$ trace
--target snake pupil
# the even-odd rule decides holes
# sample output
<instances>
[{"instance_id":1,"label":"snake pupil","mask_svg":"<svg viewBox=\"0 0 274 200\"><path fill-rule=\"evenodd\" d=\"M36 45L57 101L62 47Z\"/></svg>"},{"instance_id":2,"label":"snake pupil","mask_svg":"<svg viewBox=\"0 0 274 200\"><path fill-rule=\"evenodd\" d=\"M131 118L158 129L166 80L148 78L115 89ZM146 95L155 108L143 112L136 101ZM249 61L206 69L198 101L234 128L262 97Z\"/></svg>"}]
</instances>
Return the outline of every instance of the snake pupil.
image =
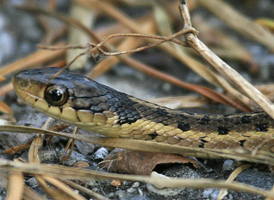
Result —
<instances>
[{"instance_id":1,"label":"snake pupil","mask_svg":"<svg viewBox=\"0 0 274 200\"><path fill-rule=\"evenodd\" d=\"M63 95L61 91L56 89L54 89L50 91L50 95L52 100L55 101L60 101L62 97L62 95Z\"/></svg>"},{"instance_id":2,"label":"snake pupil","mask_svg":"<svg viewBox=\"0 0 274 200\"><path fill-rule=\"evenodd\" d=\"M44 96L45 96L45 100L51 105L56 106L61 106L66 103L66 102L68 98L68 91L66 87L58 85L51 85L46 88Z\"/></svg>"}]
</instances>

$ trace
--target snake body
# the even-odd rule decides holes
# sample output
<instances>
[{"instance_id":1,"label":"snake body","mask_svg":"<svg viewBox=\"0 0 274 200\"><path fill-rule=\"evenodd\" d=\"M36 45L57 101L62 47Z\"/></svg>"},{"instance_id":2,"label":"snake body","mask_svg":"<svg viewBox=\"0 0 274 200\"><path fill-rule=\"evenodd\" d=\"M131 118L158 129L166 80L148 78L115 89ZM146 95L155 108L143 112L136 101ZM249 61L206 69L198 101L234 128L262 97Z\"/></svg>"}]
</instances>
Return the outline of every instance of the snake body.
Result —
<instances>
[{"instance_id":1,"label":"snake body","mask_svg":"<svg viewBox=\"0 0 274 200\"><path fill-rule=\"evenodd\" d=\"M22 71L13 76L13 83L15 91L22 100L29 105L57 119L69 124L101 134L111 137L116 137L147 140L174 145L179 145L191 149L195 148L214 149L235 149L239 148L251 150L260 146L260 150L272 153L274 152L274 123L273 119L263 112L258 112L245 114L229 115L210 115L190 113L174 110L145 101L139 99L98 83L86 77L64 71L56 77L52 78L54 74L58 72L59 68L45 68ZM201 153L198 157L208 157L208 155Z\"/></svg>"}]
</instances>

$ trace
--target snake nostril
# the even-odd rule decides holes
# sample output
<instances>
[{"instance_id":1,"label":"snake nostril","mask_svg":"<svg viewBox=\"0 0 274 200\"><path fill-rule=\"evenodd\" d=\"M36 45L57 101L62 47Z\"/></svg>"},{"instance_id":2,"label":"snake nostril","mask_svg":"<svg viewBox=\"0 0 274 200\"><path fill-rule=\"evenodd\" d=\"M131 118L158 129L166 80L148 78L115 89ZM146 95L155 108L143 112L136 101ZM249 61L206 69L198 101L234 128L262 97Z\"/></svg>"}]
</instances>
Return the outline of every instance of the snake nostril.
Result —
<instances>
[{"instance_id":1,"label":"snake nostril","mask_svg":"<svg viewBox=\"0 0 274 200\"><path fill-rule=\"evenodd\" d=\"M25 81L22 80L18 83L22 86L20 87L27 87L28 83Z\"/></svg>"}]
</instances>

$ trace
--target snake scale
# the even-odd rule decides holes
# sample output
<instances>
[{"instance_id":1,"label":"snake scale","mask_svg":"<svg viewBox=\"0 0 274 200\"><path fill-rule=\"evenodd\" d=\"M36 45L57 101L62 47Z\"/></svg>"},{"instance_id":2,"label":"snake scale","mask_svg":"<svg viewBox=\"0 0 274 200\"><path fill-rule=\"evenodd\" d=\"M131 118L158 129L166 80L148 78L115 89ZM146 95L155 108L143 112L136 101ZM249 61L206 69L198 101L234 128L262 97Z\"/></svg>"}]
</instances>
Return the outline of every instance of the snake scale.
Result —
<instances>
[{"instance_id":1,"label":"snake scale","mask_svg":"<svg viewBox=\"0 0 274 200\"><path fill-rule=\"evenodd\" d=\"M173 145L179 145L190 149L194 148L215 149L235 149L239 148L251 150L260 146L260 150L272 153L274 152L274 123L273 119L263 112L257 112L244 114L222 115L212 115L189 113L171 109L148 102L139 99L98 83L86 77L64 71L56 77L51 77L61 69L55 68L43 68L23 71L16 74L13 78L13 83L16 94L27 104L36 109L45 113L50 116L66 123L110 137L115 137L148 140ZM208 157L208 155L201 153L198 157Z\"/></svg>"}]
</instances>

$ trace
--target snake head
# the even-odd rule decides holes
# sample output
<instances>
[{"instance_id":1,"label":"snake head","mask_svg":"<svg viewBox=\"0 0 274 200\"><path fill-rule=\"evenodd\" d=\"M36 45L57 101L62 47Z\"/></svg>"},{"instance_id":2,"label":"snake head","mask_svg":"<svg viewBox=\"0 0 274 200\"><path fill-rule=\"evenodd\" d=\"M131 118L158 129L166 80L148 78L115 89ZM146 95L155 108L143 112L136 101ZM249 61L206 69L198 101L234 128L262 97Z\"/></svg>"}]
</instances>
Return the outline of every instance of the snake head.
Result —
<instances>
[{"instance_id":1,"label":"snake head","mask_svg":"<svg viewBox=\"0 0 274 200\"><path fill-rule=\"evenodd\" d=\"M85 106L82 100L87 99L94 97L98 97L107 94L104 88L100 87L100 85L92 80L82 76L64 71L56 77L53 76L61 69L57 68L43 68L41 69L35 69L22 71L14 75L12 81L15 91L19 98L29 105L45 112L47 111L46 105L50 106L54 106L62 108L67 107L75 107L79 108ZM37 105L34 105L41 100L41 104ZM42 103L43 100L46 103Z\"/></svg>"},{"instance_id":2,"label":"snake head","mask_svg":"<svg viewBox=\"0 0 274 200\"><path fill-rule=\"evenodd\" d=\"M12 81L14 86L15 91L19 98L23 100L27 104L36 109L43 112L52 117L70 124L93 130L95 126L102 126L105 124L118 124L119 126L123 123L132 122L140 118L140 116L132 117L132 109L136 109L132 106L133 102L126 95L106 86L100 84L86 77L64 71L57 76L53 76L61 69L57 68L43 68L41 69L34 69L18 72L20 73L15 74Z\"/></svg>"}]
</instances>

